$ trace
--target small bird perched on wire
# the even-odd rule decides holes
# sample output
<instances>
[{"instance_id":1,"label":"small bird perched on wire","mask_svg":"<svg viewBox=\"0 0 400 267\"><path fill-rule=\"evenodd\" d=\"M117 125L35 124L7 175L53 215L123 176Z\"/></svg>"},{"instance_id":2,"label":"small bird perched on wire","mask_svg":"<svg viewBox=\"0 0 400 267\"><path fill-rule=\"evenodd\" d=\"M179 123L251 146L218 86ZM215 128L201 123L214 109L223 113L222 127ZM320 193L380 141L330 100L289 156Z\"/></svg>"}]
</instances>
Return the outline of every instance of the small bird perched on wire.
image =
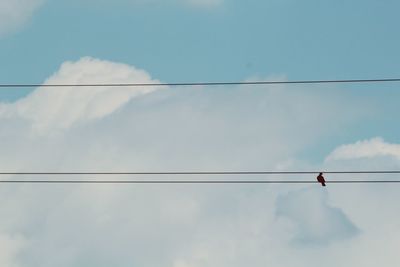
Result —
<instances>
[{"instance_id":1,"label":"small bird perched on wire","mask_svg":"<svg viewBox=\"0 0 400 267\"><path fill-rule=\"evenodd\" d=\"M317 180L320 184L321 183L322 186L326 186L326 182L324 176L323 178L323 174L322 172L317 176Z\"/></svg>"}]
</instances>

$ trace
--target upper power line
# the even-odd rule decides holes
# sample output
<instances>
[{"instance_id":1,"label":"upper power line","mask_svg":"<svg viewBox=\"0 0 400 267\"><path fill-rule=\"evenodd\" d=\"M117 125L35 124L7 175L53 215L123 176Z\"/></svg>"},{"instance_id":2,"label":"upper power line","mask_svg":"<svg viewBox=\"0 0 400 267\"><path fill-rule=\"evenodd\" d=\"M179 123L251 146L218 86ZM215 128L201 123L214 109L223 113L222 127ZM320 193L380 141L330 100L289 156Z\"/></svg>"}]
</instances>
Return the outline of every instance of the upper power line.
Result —
<instances>
[{"instance_id":1,"label":"upper power line","mask_svg":"<svg viewBox=\"0 0 400 267\"><path fill-rule=\"evenodd\" d=\"M400 78L379 78L377 79L356 79L322 80L304 80L282 81L254 81L232 82L193 82L171 83L98 83L76 84L0 84L0 88L20 88L43 87L133 87L156 86L213 86L236 85L269 85L292 84L317 84L340 83L371 83L394 82L400 82Z\"/></svg>"}]
</instances>

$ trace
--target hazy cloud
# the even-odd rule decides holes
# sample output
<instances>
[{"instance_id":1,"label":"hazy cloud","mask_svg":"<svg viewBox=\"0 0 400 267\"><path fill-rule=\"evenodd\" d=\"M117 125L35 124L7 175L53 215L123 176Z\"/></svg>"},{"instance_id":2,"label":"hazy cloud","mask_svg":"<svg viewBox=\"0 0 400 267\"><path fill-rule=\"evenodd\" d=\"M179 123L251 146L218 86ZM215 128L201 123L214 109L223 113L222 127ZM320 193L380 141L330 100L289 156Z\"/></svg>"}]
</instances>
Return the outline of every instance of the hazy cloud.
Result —
<instances>
[{"instance_id":1,"label":"hazy cloud","mask_svg":"<svg viewBox=\"0 0 400 267\"><path fill-rule=\"evenodd\" d=\"M224 0L179 0L183 3L197 7L203 7L205 8L218 6L222 4Z\"/></svg>"},{"instance_id":2,"label":"hazy cloud","mask_svg":"<svg viewBox=\"0 0 400 267\"><path fill-rule=\"evenodd\" d=\"M0 36L8 32L16 29L19 27L29 19L36 9L37 10L44 1L45 0L0 0Z\"/></svg>"},{"instance_id":3,"label":"hazy cloud","mask_svg":"<svg viewBox=\"0 0 400 267\"><path fill-rule=\"evenodd\" d=\"M144 6L148 5L152 6L156 5L157 6L181 6L189 8L195 8L204 9L215 8L221 6L226 0L117 0L112 3L121 3L130 5L135 6ZM106 0L88 0L95 4L99 1L103 4L111 4Z\"/></svg>"},{"instance_id":4,"label":"hazy cloud","mask_svg":"<svg viewBox=\"0 0 400 267\"><path fill-rule=\"evenodd\" d=\"M21 250L24 248L25 244L24 240L22 236L17 234L18 235L11 236L7 234L0 233L0 265L3 266L12 267L16 267L21 266L18 264Z\"/></svg>"}]
</instances>

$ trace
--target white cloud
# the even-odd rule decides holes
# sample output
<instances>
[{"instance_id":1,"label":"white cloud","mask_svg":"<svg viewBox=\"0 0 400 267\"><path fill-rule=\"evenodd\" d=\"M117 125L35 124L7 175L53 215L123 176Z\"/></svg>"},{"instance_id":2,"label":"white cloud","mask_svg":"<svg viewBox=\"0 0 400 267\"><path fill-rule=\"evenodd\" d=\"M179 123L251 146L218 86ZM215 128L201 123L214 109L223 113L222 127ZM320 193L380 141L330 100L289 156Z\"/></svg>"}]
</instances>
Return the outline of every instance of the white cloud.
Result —
<instances>
[{"instance_id":1,"label":"white cloud","mask_svg":"<svg viewBox=\"0 0 400 267\"><path fill-rule=\"evenodd\" d=\"M278 198L276 211L278 216L288 219L296 228L293 232L293 240L296 245L302 246L309 245L318 246L330 243L336 241L341 241L354 236L358 233L358 229L346 216L341 209L329 205L328 200L328 191L324 188L313 187L291 192L282 195Z\"/></svg>"},{"instance_id":2,"label":"white cloud","mask_svg":"<svg viewBox=\"0 0 400 267\"><path fill-rule=\"evenodd\" d=\"M316 183L315 190L286 193L303 187L296 185L23 185L4 185L0 187L0 240L11 247L0 256L8 261L3 265L16 267L157 266L193 267L210 266L228 267L251 266L372 266L356 264L363 256L371 258L372 254L365 253L369 246L382 248L382 265L398 264L397 251L389 250L399 239L398 235L390 235L388 247L383 246L388 233L395 232L400 219L396 216L384 223L384 227L377 227L396 205L397 194L369 194L365 198L365 189L322 187ZM17 103L5 105L0 116L0 123L7 126L0 130L0 170L15 171L97 171L196 170L271 170L296 163L296 155L319 139L353 123L352 109L361 110L351 98L312 92L265 86L260 88L248 87L204 88L171 88L151 92L131 89L120 97L121 92L108 90L73 91L69 88L41 88ZM63 65L47 82L87 82L154 81L147 73L123 64L88 58ZM299 239L329 244L316 248L291 246L292 237ZM363 232L355 238L348 238L350 221ZM289 219L289 226L276 217L276 208ZM110 177L106 179L154 179L155 177ZM321 190L329 190L330 199L323 198ZM104 177L67 177L82 179L99 179ZM60 177L49 176L39 178L56 179ZM360 208L360 200L365 202L365 208ZM376 212L371 220L371 206ZM2 180L17 178L1 176ZM51 134L56 129L59 134ZM212 176L203 179L216 179ZM236 178L250 179L245 176ZM336 239L333 235L343 236Z\"/></svg>"},{"instance_id":3,"label":"white cloud","mask_svg":"<svg viewBox=\"0 0 400 267\"><path fill-rule=\"evenodd\" d=\"M40 133L60 129L64 129L81 122L101 118L113 112L130 100L131 98L146 94L163 87L66 87L62 88L40 87L27 97L13 104L3 104L0 110L5 114L15 114L32 122L32 127ZM64 62L56 73L46 80L45 84L82 84L97 83L101 84L108 83L159 83L156 80L152 80L150 76L147 72L125 64L117 63L86 57L74 62Z\"/></svg>"},{"instance_id":4,"label":"white cloud","mask_svg":"<svg viewBox=\"0 0 400 267\"><path fill-rule=\"evenodd\" d=\"M400 159L400 144L393 144L385 142L383 138L377 137L367 140L357 141L356 143L352 144L341 145L328 155L326 159L327 161L334 160L344 160L355 159L370 158L387 156L397 158L395 159Z\"/></svg>"},{"instance_id":5,"label":"white cloud","mask_svg":"<svg viewBox=\"0 0 400 267\"><path fill-rule=\"evenodd\" d=\"M45 0L0 0L0 36L19 27L28 20L31 16L40 6Z\"/></svg>"}]
</instances>

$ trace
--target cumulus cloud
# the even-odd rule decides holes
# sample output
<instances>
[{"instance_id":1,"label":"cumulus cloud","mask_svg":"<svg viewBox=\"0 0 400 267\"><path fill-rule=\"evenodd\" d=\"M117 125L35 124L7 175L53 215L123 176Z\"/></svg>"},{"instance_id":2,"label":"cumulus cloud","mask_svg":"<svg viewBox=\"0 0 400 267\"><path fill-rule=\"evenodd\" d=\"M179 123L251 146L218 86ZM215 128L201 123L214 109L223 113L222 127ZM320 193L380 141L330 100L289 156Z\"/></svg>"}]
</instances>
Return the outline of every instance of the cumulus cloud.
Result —
<instances>
[{"instance_id":1,"label":"cumulus cloud","mask_svg":"<svg viewBox=\"0 0 400 267\"><path fill-rule=\"evenodd\" d=\"M297 191L293 191L279 197L276 204L276 212L278 216L288 219L294 225L295 229L293 235L293 240L296 244L301 246L308 245L321 245L328 244L335 241L340 241L355 236L358 231L357 227L351 222L341 209L329 205L326 188L317 188L308 188Z\"/></svg>"},{"instance_id":2,"label":"cumulus cloud","mask_svg":"<svg viewBox=\"0 0 400 267\"><path fill-rule=\"evenodd\" d=\"M0 36L19 27L29 19L36 10L40 7L44 0L0 0Z\"/></svg>"},{"instance_id":3,"label":"cumulus cloud","mask_svg":"<svg viewBox=\"0 0 400 267\"><path fill-rule=\"evenodd\" d=\"M0 256L8 261L5 266L51 267L84 266L191 266L292 266L296 267L349 265L361 255L344 257L341 263L331 262L324 264L323 247L320 255L314 255L315 248L299 249L289 245L293 237L306 243L327 242L348 248L354 240L350 238L352 221L363 230L374 229L371 221L365 220L370 214L367 209L357 210L353 190L347 194L332 190L329 198L336 202L332 204L316 191L302 191L285 194L288 186L228 185L5 185L0 187L0 241L9 246ZM298 154L321 137L352 124L354 117L349 116L356 108L353 99L298 90L265 86L266 87L170 88L165 90L131 89L121 92L117 89L97 89L39 88L30 95L15 103L3 104L0 116L1 129L0 134L0 170L15 171L98 171L269 170L292 167ZM47 82L154 82L148 73L129 65L90 58L64 64ZM281 226L283 221L275 217L277 211L297 228L294 232ZM110 176L106 179L160 179L160 177L120 177ZM341 250L329 248L330 257L339 258ZM77 176L70 179L101 179L102 177ZM298 215L294 202L305 202ZM316 127L327 120L334 122L322 127ZM320 221L330 227L315 228ZM372 198L368 205L373 206L377 199ZM1 179L16 179L11 176L2 176ZM58 179L61 177L49 176L45 179ZM236 177L217 177L222 180ZM312 203L315 198L320 204ZM375 237L369 237L370 244ZM251 179L245 176L236 178ZM215 179L211 176L203 179Z\"/></svg>"},{"instance_id":4,"label":"cumulus cloud","mask_svg":"<svg viewBox=\"0 0 400 267\"><path fill-rule=\"evenodd\" d=\"M393 157L400 160L400 144L393 144L385 142L383 138L379 137L370 139L359 141L353 144L348 144L340 146L330 153L326 159L327 161L336 160L341 160L358 159L367 158L382 157L386 156Z\"/></svg>"},{"instance_id":5,"label":"cumulus cloud","mask_svg":"<svg viewBox=\"0 0 400 267\"><path fill-rule=\"evenodd\" d=\"M52 130L63 129L67 128L79 122L101 118L113 112L134 97L149 93L162 87L66 87L62 88L40 87L27 97L13 104L4 104L0 107L0 111L11 116L15 114L32 122L32 127L39 132L47 132ZM97 83L101 84L114 83L158 83L157 79L153 81L148 73L129 65L86 57L74 62L70 61L63 63L58 71L46 80L44 84L84 84Z\"/></svg>"}]
</instances>

